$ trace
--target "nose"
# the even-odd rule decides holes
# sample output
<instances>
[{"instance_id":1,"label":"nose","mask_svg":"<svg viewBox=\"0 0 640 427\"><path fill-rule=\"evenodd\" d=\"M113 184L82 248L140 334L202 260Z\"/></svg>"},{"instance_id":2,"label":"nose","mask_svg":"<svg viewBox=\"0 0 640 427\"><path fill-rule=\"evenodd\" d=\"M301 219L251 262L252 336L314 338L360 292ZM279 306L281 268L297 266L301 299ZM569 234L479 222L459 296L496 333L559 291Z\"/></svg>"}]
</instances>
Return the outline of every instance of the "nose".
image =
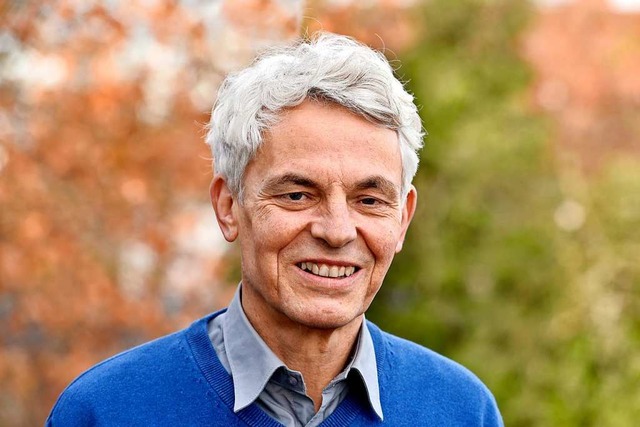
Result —
<instances>
[{"instance_id":1,"label":"nose","mask_svg":"<svg viewBox=\"0 0 640 427\"><path fill-rule=\"evenodd\" d=\"M311 235L315 238L323 240L331 247L340 248L355 240L357 236L357 229L348 205L347 200L328 200L323 208L321 212L311 225Z\"/></svg>"}]
</instances>

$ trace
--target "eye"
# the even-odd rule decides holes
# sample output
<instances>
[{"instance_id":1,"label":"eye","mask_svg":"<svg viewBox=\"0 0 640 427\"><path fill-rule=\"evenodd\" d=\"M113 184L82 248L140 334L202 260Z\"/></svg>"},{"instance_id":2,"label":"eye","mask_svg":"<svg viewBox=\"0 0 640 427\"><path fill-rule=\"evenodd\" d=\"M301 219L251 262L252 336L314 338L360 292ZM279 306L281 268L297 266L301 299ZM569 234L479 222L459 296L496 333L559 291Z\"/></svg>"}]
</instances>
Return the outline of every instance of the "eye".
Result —
<instances>
[{"instance_id":1,"label":"eye","mask_svg":"<svg viewBox=\"0 0 640 427\"><path fill-rule=\"evenodd\" d=\"M376 199L371 197L368 197L361 199L361 203L365 205L369 205L370 206L378 204L380 202Z\"/></svg>"},{"instance_id":2,"label":"eye","mask_svg":"<svg viewBox=\"0 0 640 427\"><path fill-rule=\"evenodd\" d=\"M292 201L300 201L307 196L302 192L292 192L294 193L289 193L284 195L285 198Z\"/></svg>"}]
</instances>

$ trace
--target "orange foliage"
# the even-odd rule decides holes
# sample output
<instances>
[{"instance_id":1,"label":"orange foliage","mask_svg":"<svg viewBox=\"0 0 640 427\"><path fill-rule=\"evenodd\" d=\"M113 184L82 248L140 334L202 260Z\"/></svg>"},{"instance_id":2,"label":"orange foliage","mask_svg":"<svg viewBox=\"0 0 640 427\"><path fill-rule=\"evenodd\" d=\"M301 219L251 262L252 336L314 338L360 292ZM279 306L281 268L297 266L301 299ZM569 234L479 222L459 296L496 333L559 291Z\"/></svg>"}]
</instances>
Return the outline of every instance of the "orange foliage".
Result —
<instances>
[{"instance_id":1,"label":"orange foliage","mask_svg":"<svg viewBox=\"0 0 640 427\"><path fill-rule=\"evenodd\" d=\"M298 34L300 23L300 16L296 9L287 9L284 4L276 1L266 0L236 0L223 2L222 11L223 15L227 18L230 24L244 32L275 38L289 37ZM246 13L249 9L253 13Z\"/></svg>"},{"instance_id":2,"label":"orange foliage","mask_svg":"<svg viewBox=\"0 0 640 427\"><path fill-rule=\"evenodd\" d=\"M589 0L577 2L539 14L525 38L525 53L535 69L537 77L536 88L536 103L554 117L559 133L557 147L562 158L579 159L579 165L589 170L595 170L608 163L608 158L613 155L630 154L636 156L640 154L640 107L640 18L639 14L619 14L610 9L609 2L602 0Z\"/></svg>"},{"instance_id":3,"label":"orange foliage","mask_svg":"<svg viewBox=\"0 0 640 427\"><path fill-rule=\"evenodd\" d=\"M418 39L419 18L420 14L416 14L415 5L419 1L383 0L360 2L356 1L328 2L320 0L309 0L305 8L306 25L310 34L319 30L324 30L349 35L379 50L390 50L386 55L391 59L395 59L395 55L413 46Z\"/></svg>"}]
</instances>

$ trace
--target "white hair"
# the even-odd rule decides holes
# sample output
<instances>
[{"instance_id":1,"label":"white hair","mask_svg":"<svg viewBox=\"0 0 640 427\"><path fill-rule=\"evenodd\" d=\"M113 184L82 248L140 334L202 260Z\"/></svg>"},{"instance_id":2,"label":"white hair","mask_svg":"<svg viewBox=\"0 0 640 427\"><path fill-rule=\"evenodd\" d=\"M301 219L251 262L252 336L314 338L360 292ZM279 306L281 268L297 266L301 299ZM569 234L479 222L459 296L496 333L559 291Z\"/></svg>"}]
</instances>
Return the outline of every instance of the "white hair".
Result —
<instances>
[{"instance_id":1,"label":"white hair","mask_svg":"<svg viewBox=\"0 0 640 427\"><path fill-rule=\"evenodd\" d=\"M342 106L374 123L396 131L398 135L402 161L402 193L404 198L408 192L419 163L417 152L422 147L423 129L412 95L405 90L402 83L396 78L389 63L383 55L349 37L323 32L317 34L310 40L300 40L293 45L271 49L259 56L249 67L229 75L221 85L213 110L206 139L212 150L214 161L214 171L224 176L232 193L241 199L243 191L242 181L246 166L255 155L263 140L264 133L276 123L282 110L300 105L305 99L326 100Z\"/></svg>"}]
</instances>

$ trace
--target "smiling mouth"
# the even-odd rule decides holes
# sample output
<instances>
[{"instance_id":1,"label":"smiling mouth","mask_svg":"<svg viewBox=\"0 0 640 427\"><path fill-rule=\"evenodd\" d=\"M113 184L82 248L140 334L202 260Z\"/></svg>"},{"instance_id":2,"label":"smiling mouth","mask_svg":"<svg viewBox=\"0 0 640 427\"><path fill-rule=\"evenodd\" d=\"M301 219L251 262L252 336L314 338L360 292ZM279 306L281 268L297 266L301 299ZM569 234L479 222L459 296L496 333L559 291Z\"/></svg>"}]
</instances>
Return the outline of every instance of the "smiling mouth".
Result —
<instances>
[{"instance_id":1,"label":"smiling mouth","mask_svg":"<svg viewBox=\"0 0 640 427\"><path fill-rule=\"evenodd\" d=\"M353 266L338 266L334 265L332 266L324 264L318 264L310 262L303 262L296 264L299 268L314 275L322 277L339 278L349 277L350 276L359 270L359 267Z\"/></svg>"}]
</instances>

